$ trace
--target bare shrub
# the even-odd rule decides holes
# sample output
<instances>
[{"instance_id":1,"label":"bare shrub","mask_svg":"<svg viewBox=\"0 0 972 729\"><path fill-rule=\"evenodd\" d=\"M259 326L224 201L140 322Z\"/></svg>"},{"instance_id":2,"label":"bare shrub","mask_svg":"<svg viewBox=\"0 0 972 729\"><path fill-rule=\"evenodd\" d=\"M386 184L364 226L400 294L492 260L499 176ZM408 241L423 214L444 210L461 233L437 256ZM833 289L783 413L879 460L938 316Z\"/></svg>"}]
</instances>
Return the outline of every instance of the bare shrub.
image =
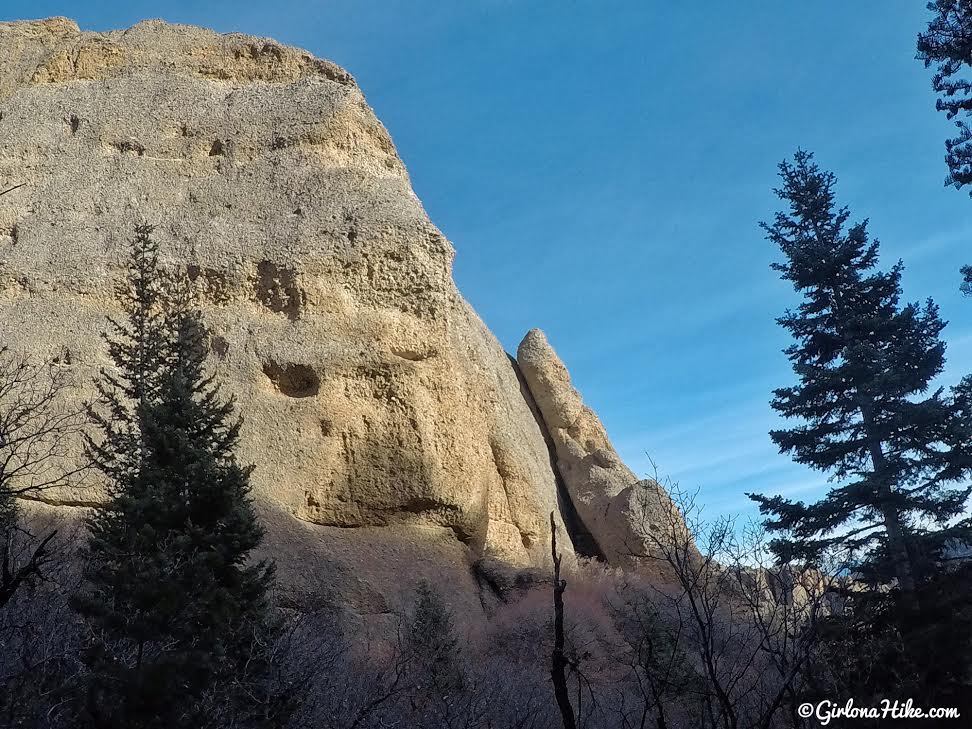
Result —
<instances>
[{"instance_id":1,"label":"bare shrub","mask_svg":"<svg viewBox=\"0 0 972 729\"><path fill-rule=\"evenodd\" d=\"M41 577L24 583L0 610L0 725L57 729L74 726L73 700L81 671L82 631L76 615L69 605L70 597L80 584L80 564L76 558L80 529L75 525L65 529L62 520L57 559L47 563ZM52 534L55 526L50 519L32 520L32 528Z\"/></svg>"},{"instance_id":2,"label":"bare shrub","mask_svg":"<svg viewBox=\"0 0 972 729\"><path fill-rule=\"evenodd\" d=\"M637 556L660 565L655 572L670 578L629 587L619 607L619 620L629 628L622 631L640 700L636 709L629 707L624 726L632 725L631 714L652 715L659 726L670 726L672 712L700 727L763 728L785 725L801 726L795 711L806 678L804 671L818 643L820 619L830 611L833 572L798 564L772 564L763 530L755 524L740 530L730 516L706 521L694 496L670 482L665 486L672 499L655 497L655 503L645 504L661 527L648 531L647 551ZM658 492L646 490L646 499Z\"/></svg>"},{"instance_id":3,"label":"bare shrub","mask_svg":"<svg viewBox=\"0 0 972 729\"><path fill-rule=\"evenodd\" d=\"M20 587L36 583L55 560L55 529L41 536L27 527L20 515L18 500L42 500L47 492L65 485L84 470L83 466L68 467L72 443L76 441L81 419L80 412L62 407L62 394L68 385L63 372L55 364L39 365L5 347L0 347L0 541L0 609L9 602Z\"/></svg>"}]
</instances>

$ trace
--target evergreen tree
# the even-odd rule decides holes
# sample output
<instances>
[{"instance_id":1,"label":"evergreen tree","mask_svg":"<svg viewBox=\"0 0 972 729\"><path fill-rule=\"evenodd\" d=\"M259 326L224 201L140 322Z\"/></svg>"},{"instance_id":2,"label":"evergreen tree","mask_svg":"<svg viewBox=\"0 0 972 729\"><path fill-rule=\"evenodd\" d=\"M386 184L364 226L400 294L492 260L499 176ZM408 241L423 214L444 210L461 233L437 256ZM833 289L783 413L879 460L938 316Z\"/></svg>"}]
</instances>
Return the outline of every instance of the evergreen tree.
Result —
<instances>
[{"instance_id":1,"label":"evergreen tree","mask_svg":"<svg viewBox=\"0 0 972 729\"><path fill-rule=\"evenodd\" d=\"M958 130L957 136L946 140L946 161L949 171L944 184L960 188L972 182L972 129L962 117L972 116L972 80L958 76L972 65L972 3L968 0L937 0L926 7L935 14L925 33L919 34L917 44L918 58L923 61L926 68L936 64L936 71L933 77L933 88L940 95L936 102L936 110L945 112L947 119L953 120ZM967 295L972 296L972 264L961 268L963 279L961 290Z\"/></svg>"},{"instance_id":2,"label":"evergreen tree","mask_svg":"<svg viewBox=\"0 0 972 729\"><path fill-rule=\"evenodd\" d=\"M426 581L421 581L416 590L416 600L413 613L408 625L407 644L409 654L420 664L422 671L431 678L440 679L450 683L458 672L457 667L458 640L455 635L452 614L435 588Z\"/></svg>"},{"instance_id":3,"label":"evergreen tree","mask_svg":"<svg viewBox=\"0 0 972 729\"><path fill-rule=\"evenodd\" d=\"M960 188L972 182L972 128L961 117L972 115L972 81L959 77L972 63L972 3L968 0L937 0L926 6L934 14L925 33L919 34L917 42L917 55L927 68L935 64L936 70L932 81L934 90L940 95L936 102L936 110L945 112L947 119L953 120L958 131L957 136L946 140L946 161L949 171L945 184Z\"/></svg>"},{"instance_id":4,"label":"evergreen tree","mask_svg":"<svg viewBox=\"0 0 972 729\"><path fill-rule=\"evenodd\" d=\"M804 296L803 303L777 320L797 341L785 350L800 384L776 390L772 406L781 416L803 420L802 424L770 433L775 443L798 462L827 473L838 483L818 502L810 504L750 494L767 518L766 527L784 534L772 543L778 557L812 559L829 546L840 545L861 560L857 569L873 582L896 580L903 593L910 595L952 540L968 541L972 535L970 519L959 520L971 490L967 479L972 470L972 411L969 407L969 381L947 393L940 389L927 393L932 379L943 370L945 346L939 337L944 325L934 303L900 305L901 261L886 272L878 270L878 242L869 240L866 221L850 224L847 208L836 208L833 175L819 170L809 153L799 151L793 161L780 164L781 188L774 191L790 208L777 214L772 225L762 224L768 239L779 246L786 260L772 266Z\"/></svg>"},{"instance_id":5,"label":"evergreen tree","mask_svg":"<svg viewBox=\"0 0 972 729\"><path fill-rule=\"evenodd\" d=\"M93 632L86 662L90 671L83 710L90 723L99 727L197 727L214 714L225 714L232 684L245 680L244 662L253 672L255 635L267 629L266 595L273 572L266 564L247 565L247 557L262 537L249 496L248 469L240 467L233 456L241 421L233 419L233 403L222 399L211 376L205 375L205 332L198 312L170 296L158 269L157 250L148 228L139 228L133 243L128 288L124 291L128 321L114 324L108 346L117 371L103 374L101 405L91 411L105 438L89 445L93 458L107 479L109 500L91 518L85 590L75 604Z\"/></svg>"},{"instance_id":6,"label":"evergreen tree","mask_svg":"<svg viewBox=\"0 0 972 729\"><path fill-rule=\"evenodd\" d=\"M464 685L464 678L459 659L459 642L456 635L451 612L436 589L424 580L417 587L414 609L406 626L404 645L410 678L407 695L411 712L409 723L415 726L449 726L451 719L463 711L460 701Z\"/></svg>"}]
</instances>

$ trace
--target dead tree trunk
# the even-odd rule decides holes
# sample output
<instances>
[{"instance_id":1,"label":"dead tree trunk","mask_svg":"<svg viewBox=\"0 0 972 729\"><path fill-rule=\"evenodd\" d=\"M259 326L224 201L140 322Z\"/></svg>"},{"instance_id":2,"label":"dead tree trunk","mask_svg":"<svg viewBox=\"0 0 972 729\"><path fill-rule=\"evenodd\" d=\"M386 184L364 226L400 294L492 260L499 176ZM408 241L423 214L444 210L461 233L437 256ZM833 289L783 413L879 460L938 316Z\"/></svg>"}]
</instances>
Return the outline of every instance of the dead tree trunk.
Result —
<instances>
[{"instance_id":1,"label":"dead tree trunk","mask_svg":"<svg viewBox=\"0 0 972 729\"><path fill-rule=\"evenodd\" d=\"M558 707L563 721L564 729L576 729L576 723L573 709L570 701L567 681L566 670L569 665L564 649L565 644L564 627L564 607L563 594L566 588L566 581L560 578L561 558L557 551L556 536L556 527L553 511L550 516L551 536L551 549L554 568L553 596L554 602L554 645L552 656L551 675Z\"/></svg>"}]
</instances>

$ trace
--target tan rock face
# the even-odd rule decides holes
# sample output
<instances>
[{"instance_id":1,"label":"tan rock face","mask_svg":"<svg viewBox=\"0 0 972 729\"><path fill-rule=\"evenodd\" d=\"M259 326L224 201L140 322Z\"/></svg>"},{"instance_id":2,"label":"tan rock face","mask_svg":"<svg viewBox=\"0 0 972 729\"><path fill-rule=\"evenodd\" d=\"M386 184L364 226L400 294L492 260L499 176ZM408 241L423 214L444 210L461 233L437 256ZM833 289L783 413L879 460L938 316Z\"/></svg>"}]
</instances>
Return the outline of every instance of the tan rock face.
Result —
<instances>
[{"instance_id":1,"label":"tan rock face","mask_svg":"<svg viewBox=\"0 0 972 729\"><path fill-rule=\"evenodd\" d=\"M471 558L485 556L523 567L548 563L548 514L559 509L549 451L505 352L457 292L451 276L452 247L426 216L390 139L347 71L268 40L152 21L107 34L81 32L68 20L0 24L0 190L27 183L0 199L0 329L4 343L44 358L55 358L74 375L76 402L90 397L97 369L110 365L101 339L107 316L119 314L115 290L123 278L128 241L137 222L154 223L166 266L188 266L211 332L211 364L245 417L240 460L255 464L254 490L279 545L309 529L332 541L349 528L388 528L388 543L416 544L417 534L450 535ZM50 498L76 504L97 500L97 487Z\"/></svg>"},{"instance_id":2,"label":"tan rock face","mask_svg":"<svg viewBox=\"0 0 972 729\"><path fill-rule=\"evenodd\" d=\"M580 395L573 386L566 368L540 329L533 329L525 336L517 351L517 361L555 446L558 470L577 516L609 564L624 566L644 565L643 557L652 553L652 533L662 538L671 532L674 517L680 533L684 527L664 489L653 480L641 480L621 461L596 414L584 404Z\"/></svg>"}]
</instances>

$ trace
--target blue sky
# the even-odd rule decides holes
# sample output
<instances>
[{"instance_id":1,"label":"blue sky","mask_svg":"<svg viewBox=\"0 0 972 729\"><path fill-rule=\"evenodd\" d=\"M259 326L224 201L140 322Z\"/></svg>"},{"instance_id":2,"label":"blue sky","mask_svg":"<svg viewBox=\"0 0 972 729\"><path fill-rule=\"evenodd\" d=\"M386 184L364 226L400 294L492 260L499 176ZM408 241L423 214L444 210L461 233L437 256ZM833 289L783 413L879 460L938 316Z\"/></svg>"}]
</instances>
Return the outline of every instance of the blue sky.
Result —
<instances>
[{"instance_id":1,"label":"blue sky","mask_svg":"<svg viewBox=\"0 0 972 729\"><path fill-rule=\"evenodd\" d=\"M839 176L839 196L881 241L885 266L904 258L906 299L935 298L949 322L947 383L972 369L972 301L959 296L957 267L972 262L972 199L944 186L943 140L952 130L935 109L929 74L914 58L914 40L927 18L923 2L892 0L798 2L676 3L601 0L325 1L226 2L0 0L2 19L66 15L95 30L125 27L150 16L273 37L336 61L352 72L393 137L429 214L457 248L457 284L509 351L535 325L546 330L588 403L599 412L623 457L640 473L648 469L647 451L665 474L700 492L710 513L753 512L742 492L760 491L812 498L826 488L825 477L797 466L776 451L766 432L779 424L768 405L771 390L794 380L781 350L788 341L773 319L798 300L768 267L778 255L756 226L778 207L772 192L777 163L802 145Z\"/></svg>"}]
</instances>

